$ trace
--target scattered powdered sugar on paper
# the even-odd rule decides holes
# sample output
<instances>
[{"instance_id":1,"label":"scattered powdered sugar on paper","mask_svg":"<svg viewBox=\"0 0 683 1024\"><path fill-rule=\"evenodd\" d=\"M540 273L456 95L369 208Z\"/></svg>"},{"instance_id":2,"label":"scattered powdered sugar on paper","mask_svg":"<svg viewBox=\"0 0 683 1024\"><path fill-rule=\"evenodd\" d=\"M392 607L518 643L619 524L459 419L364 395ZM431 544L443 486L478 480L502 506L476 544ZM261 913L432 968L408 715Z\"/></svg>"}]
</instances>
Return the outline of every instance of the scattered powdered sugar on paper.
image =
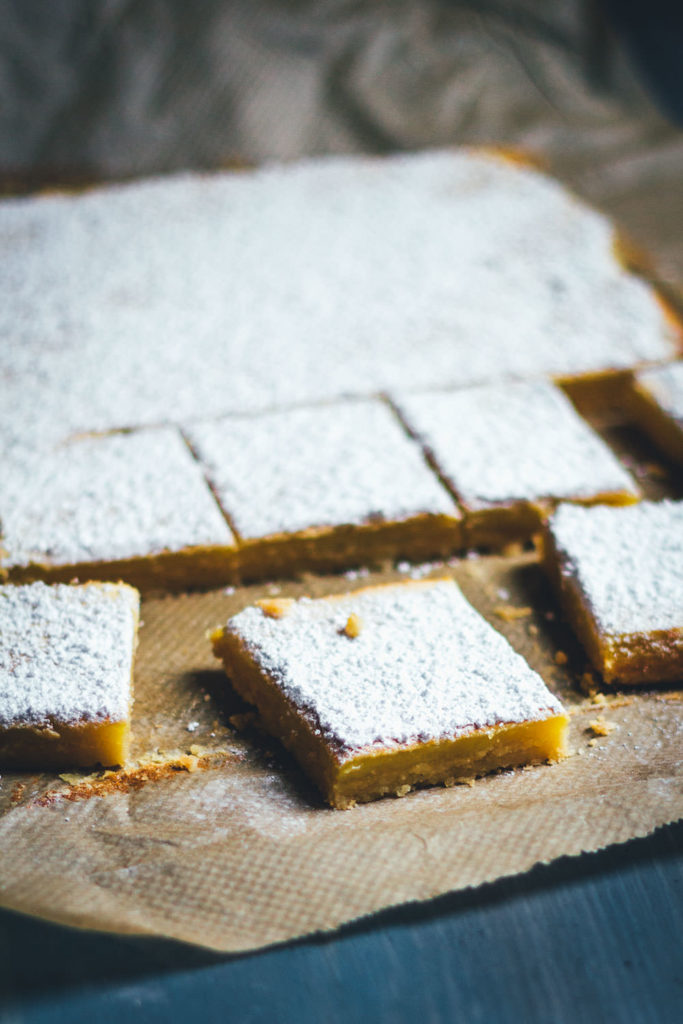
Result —
<instances>
[{"instance_id":1,"label":"scattered powdered sugar on paper","mask_svg":"<svg viewBox=\"0 0 683 1024\"><path fill-rule=\"evenodd\" d=\"M544 381L517 381L450 392L396 397L396 401L409 425L431 452L440 470L467 506L472 507L514 500L532 500L542 498L589 498L602 493L624 491L637 494L636 485L609 448L580 416L560 389Z\"/></svg>"},{"instance_id":2,"label":"scattered powdered sugar on paper","mask_svg":"<svg viewBox=\"0 0 683 1024\"><path fill-rule=\"evenodd\" d=\"M414 583L368 589L339 599L300 599L280 620L267 617L258 607L249 607L228 621L226 630L240 638L261 668L303 712L311 715L326 736L349 752L372 744L390 745L453 736L473 728L543 718L562 709L542 680L496 631L471 607L452 580L433 583ZM362 631L353 639L342 632L352 612L362 620Z\"/></svg>"},{"instance_id":3,"label":"scattered powdered sugar on paper","mask_svg":"<svg viewBox=\"0 0 683 1024\"><path fill-rule=\"evenodd\" d=\"M208 824L214 832L220 834L227 815L231 821L226 830L234 837L237 832L255 831L268 836L278 835L282 837L300 834L309 827L312 808L301 801L286 774L264 770L253 770L250 775L225 773L211 779L203 779L201 787L194 789L192 799L183 813L192 824Z\"/></svg>"},{"instance_id":4,"label":"scattered powdered sugar on paper","mask_svg":"<svg viewBox=\"0 0 683 1024\"><path fill-rule=\"evenodd\" d=\"M281 412L250 418L229 418L188 428L187 434L223 507L242 538L256 538L281 533L292 533L313 527L404 520L424 512L459 516L455 503L427 465L417 444L406 435L389 408L376 399Z\"/></svg>"},{"instance_id":5,"label":"scattered powdered sugar on paper","mask_svg":"<svg viewBox=\"0 0 683 1024\"><path fill-rule=\"evenodd\" d=\"M614 636L660 630L683 629L683 502L662 501L658 503L645 502L621 508L601 507L583 508L562 504L550 521L550 528L559 553L563 575L575 577L601 629Z\"/></svg>"},{"instance_id":6,"label":"scattered powdered sugar on paper","mask_svg":"<svg viewBox=\"0 0 683 1024\"><path fill-rule=\"evenodd\" d=\"M176 429L164 428L127 434L88 438L65 445L48 454L26 459L22 465L11 464L0 486L0 516L2 520L2 545L7 553L1 562L9 566L39 563L66 565L89 561L103 561L175 551L194 545L231 545L235 542L199 468Z\"/></svg>"},{"instance_id":7,"label":"scattered powdered sugar on paper","mask_svg":"<svg viewBox=\"0 0 683 1024\"><path fill-rule=\"evenodd\" d=\"M124 721L128 718L131 695L131 674L140 596L132 587L114 584L64 585L48 586L40 582L25 586L0 586L0 725L5 728L26 725L74 724L80 722Z\"/></svg>"},{"instance_id":8,"label":"scattered powdered sugar on paper","mask_svg":"<svg viewBox=\"0 0 683 1024\"><path fill-rule=\"evenodd\" d=\"M0 374L5 390L0 416L0 439L27 407L50 411L37 439L51 443L73 432L138 426L267 409L392 389L415 390L518 376L580 373L674 357L673 335L651 288L621 267L613 252L613 229L607 220L539 172L486 153L447 150L379 158L333 157L265 167L252 173L173 176L68 195L6 199L0 203Z\"/></svg>"},{"instance_id":9,"label":"scattered powdered sugar on paper","mask_svg":"<svg viewBox=\"0 0 683 1024\"><path fill-rule=\"evenodd\" d=\"M410 566L408 570L408 574L412 580L419 580L429 575L433 572L444 567L444 562L439 560L432 562L422 563ZM398 565L399 571L402 571Z\"/></svg>"},{"instance_id":10,"label":"scattered powdered sugar on paper","mask_svg":"<svg viewBox=\"0 0 683 1024\"><path fill-rule=\"evenodd\" d=\"M670 416L683 428L683 360L674 363L640 372L636 378L639 385L647 390L664 412Z\"/></svg>"}]
</instances>

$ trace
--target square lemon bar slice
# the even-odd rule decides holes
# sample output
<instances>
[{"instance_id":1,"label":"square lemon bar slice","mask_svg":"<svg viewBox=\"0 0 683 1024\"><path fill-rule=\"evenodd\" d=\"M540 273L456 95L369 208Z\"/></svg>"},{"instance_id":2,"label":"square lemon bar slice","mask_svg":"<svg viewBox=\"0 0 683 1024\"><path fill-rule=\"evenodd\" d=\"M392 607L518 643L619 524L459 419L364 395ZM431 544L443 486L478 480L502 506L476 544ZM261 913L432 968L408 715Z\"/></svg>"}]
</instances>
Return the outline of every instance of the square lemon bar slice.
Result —
<instances>
[{"instance_id":1,"label":"square lemon bar slice","mask_svg":"<svg viewBox=\"0 0 683 1024\"><path fill-rule=\"evenodd\" d=\"M160 428L74 441L13 466L4 480L0 501L2 564L11 581L123 580L144 589L177 588L224 583L234 572L235 540L196 462L176 428Z\"/></svg>"},{"instance_id":2,"label":"square lemon bar slice","mask_svg":"<svg viewBox=\"0 0 683 1024\"><path fill-rule=\"evenodd\" d=\"M683 680L683 503L667 501L656 503L646 502L627 508L582 508L562 505L549 521L545 535L545 563L568 619L593 664L607 682L625 684Z\"/></svg>"},{"instance_id":3,"label":"square lemon bar slice","mask_svg":"<svg viewBox=\"0 0 683 1024\"><path fill-rule=\"evenodd\" d=\"M655 443L667 455L675 462L683 464L683 359L681 361L642 371L636 374L631 386L629 410L637 424Z\"/></svg>"},{"instance_id":4,"label":"square lemon bar slice","mask_svg":"<svg viewBox=\"0 0 683 1024\"><path fill-rule=\"evenodd\" d=\"M213 646L238 694L257 708L265 728L290 749L333 807L344 808L389 794L402 795L415 786L470 778L500 768L542 762L563 755L567 720L558 701L520 655L472 608L451 579L374 587L343 596L319 599L271 600L245 609L212 635Z\"/></svg>"},{"instance_id":5,"label":"square lemon bar slice","mask_svg":"<svg viewBox=\"0 0 683 1024\"><path fill-rule=\"evenodd\" d=\"M310 570L321 571L400 557L419 559L450 553L462 546L461 515L455 502L426 463L419 447L405 432L391 410L378 399L304 408L252 417L232 417L188 427L187 435L239 540L240 571L245 579Z\"/></svg>"},{"instance_id":6,"label":"square lemon bar slice","mask_svg":"<svg viewBox=\"0 0 683 1024\"><path fill-rule=\"evenodd\" d=\"M68 766L119 765L125 762L128 753L132 696L132 673L139 613L139 593L124 584L48 585L38 582L24 586L5 585L0 587L0 764L12 767L45 768Z\"/></svg>"},{"instance_id":7,"label":"square lemon bar slice","mask_svg":"<svg viewBox=\"0 0 683 1024\"><path fill-rule=\"evenodd\" d=\"M493 548L514 540L525 540L539 530L544 519L561 499L587 504L599 503L624 504L636 502L640 496L636 485L609 448L576 411L562 391L549 382L538 380L481 386L444 393L400 396L396 401L410 429L422 440L432 461L465 510L465 531L468 544Z\"/></svg>"}]
</instances>

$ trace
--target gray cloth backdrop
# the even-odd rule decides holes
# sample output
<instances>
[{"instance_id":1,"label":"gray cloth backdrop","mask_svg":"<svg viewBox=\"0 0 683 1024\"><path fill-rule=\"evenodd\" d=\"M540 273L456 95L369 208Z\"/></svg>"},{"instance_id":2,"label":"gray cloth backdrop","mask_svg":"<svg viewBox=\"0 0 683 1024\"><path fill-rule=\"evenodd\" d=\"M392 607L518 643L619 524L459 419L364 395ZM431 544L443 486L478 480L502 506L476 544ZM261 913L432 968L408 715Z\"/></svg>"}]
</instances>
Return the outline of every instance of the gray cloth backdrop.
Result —
<instances>
[{"instance_id":1,"label":"gray cloth backdrop","mask_svg":"<svg viewBox=\"0 0 683 1024\"><path fill-rule=\"evenodd\" d=\"M616 216L636 240L656 253L660 275L674 288L683 280L683 135L652 108L594 4L585 0L511 0L459 2L404 0L298 2L279 0L0 0L0 178L6 190L19 190L51 184L134 177L186 168L212 168L333 152L381 152L462 143L515 143L538 153L579 192Z\"/></svg>"}]
</instances>

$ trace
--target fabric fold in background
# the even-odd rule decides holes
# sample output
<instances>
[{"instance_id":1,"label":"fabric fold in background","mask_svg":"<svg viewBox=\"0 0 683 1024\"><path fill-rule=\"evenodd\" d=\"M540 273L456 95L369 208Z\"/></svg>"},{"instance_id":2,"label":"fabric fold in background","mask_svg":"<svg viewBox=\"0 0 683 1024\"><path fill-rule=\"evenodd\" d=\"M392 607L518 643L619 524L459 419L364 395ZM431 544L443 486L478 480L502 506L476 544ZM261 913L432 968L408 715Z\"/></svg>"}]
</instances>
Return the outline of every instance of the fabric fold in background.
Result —
<instances>
[{"instance_id":1,"label":"fabric fold in background","mask_svg":"<svg viewBox=\"0 0 683 1024\"><path fill-rule=\"evenodd\" d=\"M86 0L47 6L40 0L8 0L0 27L0 179L6 189L21 190L42 185L135 177L188 168L208 169L323 153L380 152L467 143L497 143L521 146L547 159L553 171L619 221L638 244L655 255L659 277L675 288L683 277L683 241L677 228L683 219L683 134L656 113L607 27L598 2L525 0L470 2L403 0L387 3L206 0L200 10L179 0L112 0L94 6Z\"/></svg>"}]
</instances>

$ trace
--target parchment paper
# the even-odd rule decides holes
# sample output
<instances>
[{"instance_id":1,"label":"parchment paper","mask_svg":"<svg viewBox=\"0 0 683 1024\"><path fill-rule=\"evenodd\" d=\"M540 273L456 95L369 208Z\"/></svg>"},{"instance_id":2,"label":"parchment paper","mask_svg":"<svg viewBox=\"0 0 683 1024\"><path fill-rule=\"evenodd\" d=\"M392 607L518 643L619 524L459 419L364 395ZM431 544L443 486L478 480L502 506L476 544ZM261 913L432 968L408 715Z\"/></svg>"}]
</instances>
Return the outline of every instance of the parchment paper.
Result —
<instances>
[{"instance_id":1,"label":"parchment paper","mask_svg":"<svg viewBox=\"0 0 683 1024\"><path fill-rule=\"evenodd\" d=\"M214 660L204 633L248 602L269 593L326 593L406 575L394 569L362 579L339 577L145 600L136 674L134 755L148 766L95 783L47 775L5 774L0 783L0 904L77 926L170 936L222 950L244 950L329 928L379 909L524 871L534 864L640 836L683 815L683 694L669 690L591 696L585 657L564 625L533 553L465 560L434 572L452 571L472 601L533 665L572 711L571 757L556 765L498 774L465 787L435 788L342 812L328 810L287 753L240 717L241 734L229 722L245 712ZM660 278L674 294L683 278L682 136L651 109L616 48L580 16L580 4L445 5L436 3L350 4L206 3L201 19L183 3L131 4L116 0L93 11L91 5L60 5L37 33L31 3L7 5L0 42L20 58L4 65L0 171L7 186L21 189L79 179L122 177L186 167L331 151L374 151L465 142L516 143L545 157L552 170L609 212L654 256ZM630 431L614 429L610 439L629 454L652 494L683 494L682 483ZM588 724L603 721L616 728L601 737ZM532 610L507 622L508 606Z\"/></svg>"}]
</instances>

